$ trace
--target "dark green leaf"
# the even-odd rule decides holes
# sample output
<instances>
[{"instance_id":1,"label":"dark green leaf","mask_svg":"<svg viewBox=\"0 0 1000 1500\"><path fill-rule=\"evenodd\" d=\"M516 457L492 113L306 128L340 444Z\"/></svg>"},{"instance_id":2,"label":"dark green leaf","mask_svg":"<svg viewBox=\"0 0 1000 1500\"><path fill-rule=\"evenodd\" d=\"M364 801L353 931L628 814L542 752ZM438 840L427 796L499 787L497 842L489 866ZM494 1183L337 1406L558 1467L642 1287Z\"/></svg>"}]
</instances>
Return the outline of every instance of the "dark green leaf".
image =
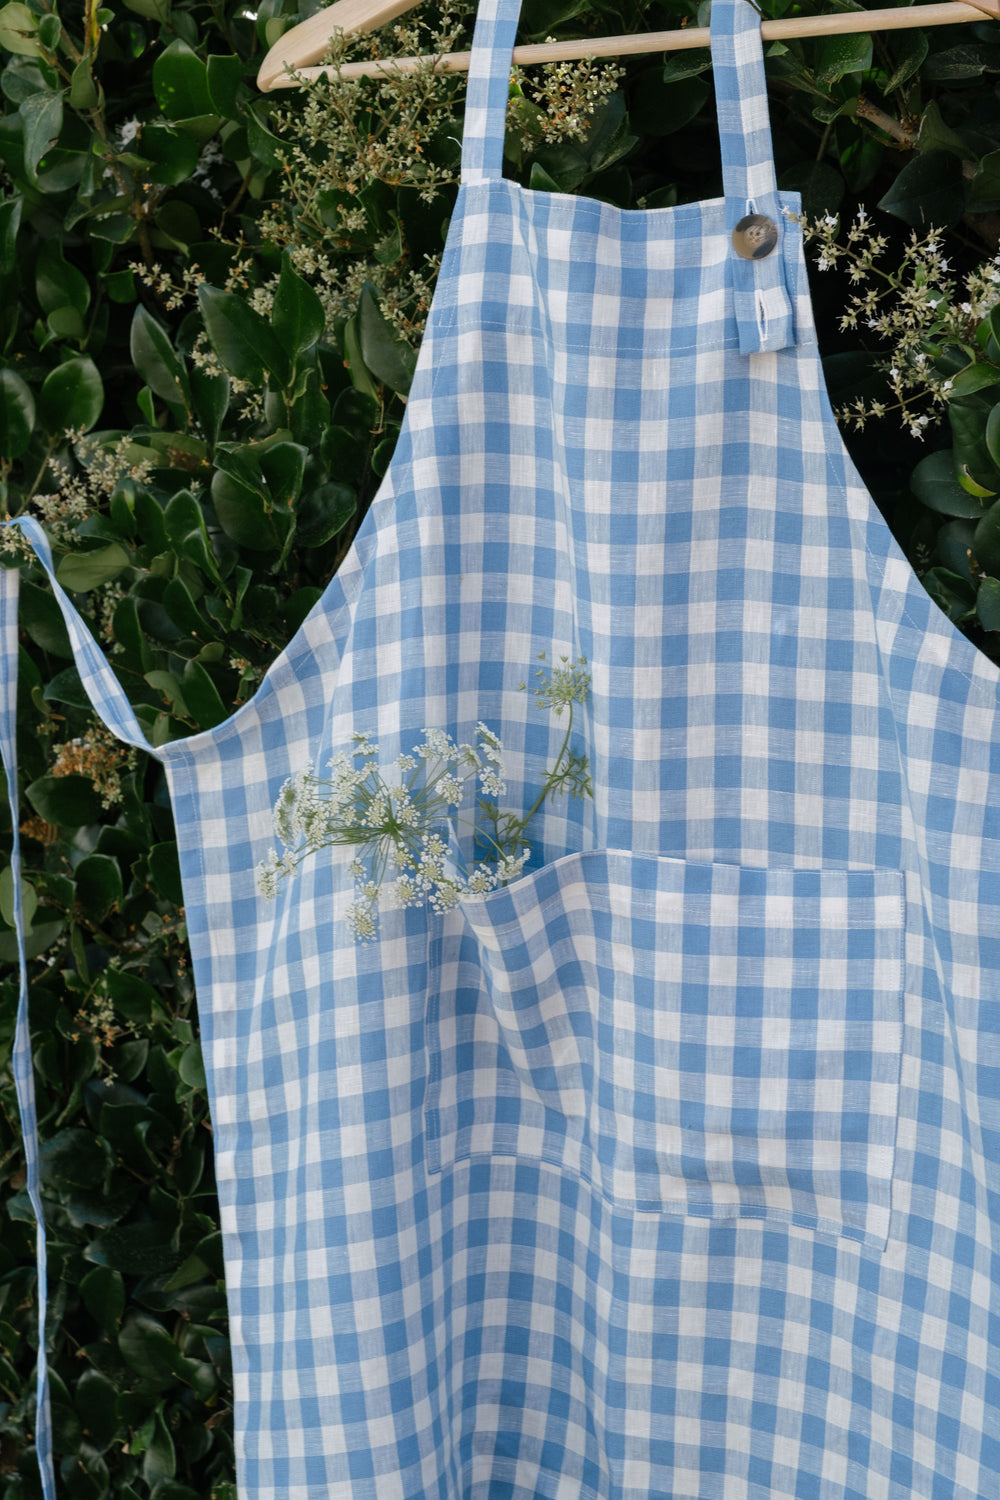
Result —
<instances>
[{"instance_id":1,"label":"dark green leaf","mask_svg":"<svg viewBox=\"0 0 1000 1500\"><path fill-rule=\"evenodd\" d=\"M119 1272L104 1266L97 1266L86 1274L80 1282L80 1290L86 1307L103 1332L110 1335L116 1331L125 1307L125 1293L123 1279Z\"/></svg>"},{"instance_id":2,"label":"dark green leaf","mask_svg":"<svg viewBox=\"0 0 1000 1500\"><path fill-rule=\"evenodd\" d=\"M633 94L629 117L634 128L645 136L663 137L678 131L698 115L712 94L709 84L700 77L688 77L665 84L662 67L649 68L639 77Z\"/></svg>"},{"instance_id":3,"label":"dark green leaf","mask_svg":"<svg viewBox=\"0 0 1000 1500\"><path fill-rule=\"evenodd\" d=\"M883 90L886 96L891 94L916 73L927 56L929 44L925 30L916 29L894 32L891 47L894 57L895 65Z\"/></svg>"},{"instance_id":4,"label":"dark green leaf","mask_svg":"<svg viewBox=\"0 0 1000 1500\"><path fill-rule=\"evenodd\" d=\"M358 335L361 355L367 369L381 382L403 396L408 392L416 363L416 355L409 345L399 339L383 316L377 302L373 285L366 282L360 297L358 315Z\"/></svg>"},{"instance_id":5,"label":"dark green leaf","mask_svg":"<svg viewBox=\"0 0 1000 1500\"><path fill-rule=\"evenodd\" d=\"M24 163L29 178L34 178L38 168L46 153L58 140L63 124L63 98L61 93L44 93L34 94L22 103L19 113L23 125Z\"/></svg>"},{"instance_id":6,"label":"dark green leaf","mask_svg":"<svg viewBox=\"0 0 1000 1500\"><path fill-rule=\"evenodd\" d=\"M228 712L211 677L200 662L192 660L187 663L183 676L183 688L184 698L190 713L200 729L211 729L228 718Z\"/></svg>"},{"instance_id":7,"label":"dark green leaf","mask_svg":"<svg viewBox=\"0 0 1000 1500\"><path fill-rule=\"evenodd\" d=\"M21 622L31 639L44 651L63 658L73 658L73 652L60 608L52 594L29 580L24 580L21 585L20 608Z\"/></svg>"},{"instance_id":8,"label":"dark green leaf","mask_svg":"<svg viewBox=\"0 0 1000 1500\"><path fill-rule=\"evenodd\" d=\"M153 845L149 855L149 864L150 876L159 894L174 905L179 907L183 906L183 894L176 841L167 841Z\"/></svg>"},{"instance_id":9,"label":"dark green leaf","mask_svg":"<svg viewBox=\"0 0 1000 1500\"><path fill-rule=\"evenodd\" d=\"M357 512L357 493L351 486L331 481L303 494L296 507L297 527L296 539L298 544L306 548L320 547L341 531Z\"/></svg>"},{"instance_id":10,"label":"dark green leaf","mask_svg":"<svg viewBox=\"0 0 1000 1500\"><path fill-rule=\"evenodd\" d=\"M294 269L290 254L286 249L282 257L281 271L272 310L272 326L276 335L293 360L317 343L325 333L325 315L322 303L317 293Z\"/></svg>"},{"instance_id":11,"label":"dark green leaf","mask_svg":"<svg viewBox=\"0 0 1000 1500\"><path fill-rule=\"evenodd\" d=\"M196 367L190 374L193 408L210 448L218 442L221 432L222 424L229 406L231 390L229 378L226 374L213 375Z\"/></svg>"},{"instance_id":12,"label":"dark green leaf","mask_svg":"<svg viewBox=\"0 0 1000 1500\"><path fill-rule=\"evenodd\" d=\"M984 42L973 42L962 44L931 54L923 65L923 75L929 82L950 82L978 77L987 72L1000 72L1000 46Z\"/></svg>"},{"instance_id":13,"label":"dark green leaf","mask_svg":"<svg viewBox=\"0 0 1000 1500\"><path fill-rule=\"evenodd\" d=\"M42 386L38 402L38 418L46 432L55 435L69 429L88 431L97 423L104 405L104 386L99 372L93 361L87 356L79 356L65 362L49 373Z\"/></svg>"},{"instance_id":14,"label":"dark green leaf","mask_svg":"<svg viewBox=\"0 0 1000 1500\"><path fill-rule=\"evenodd\" d=\"M295 501L301 489L307 449L297 443L281 442L262 450L259 457L260 466L269 488L274 504L289 506Z\"/></svg>"},{"instance_id":15,"label":"dark green leaf","mask_svg":"<svg viewBox=\"0 0 1000 1500\"><path fill-rule=\"evenodd\" d=\"M267 168L272 169L278 167L281 161L280 149L282 145L281 140L270 132L262 120L257 110L250 108L243 117L247 132L248 146L254 158Z\"/></svg>"},{"instance_id":16,"label":"dark green leaf","mask_svg":"<svg viewBox=\"0 0 1000 1500\"><path fill-rule=\"evenodd\" d=\"M95 551L65 554L60 560L56 572L57 581L67 590L73 592L85 592L101 586L118 576L130 563L129 555L120 544L113 542Z\"/></svg>"},{"instance_id":17,"label":"dark green leaf","mask_svg":"<svg viewBox=\"0 0 1000 1500\"><path fill-rule=\"evenodd\" d=\"M35 421L35 403L30 389L24 380L13 370L3 368L0 372L0 457L11 460L20 457L29 445Z\"/></svg>"},{"instance_id":18,"label":"dark green leaf","mask_svg":"<svg viewBox=\"0 0 1000 1500\"><path fill-rule=\"evenodd\" d=\"M968 211L975 213L995 212L1000 206L1000 150L989 153L982 158L975 176L966 183L966 200Z\"/></svg>"},{"instance_id":19,"label":"dark green leaf","mask_svg":"<svg viewBox=\"0 0 1000 1500\"><path fill-rule=\"evenodd\" d=\"M16 246L22 211L22 198L16 197L0 203L0 275L6 276L12 274L17 268Z\"/></svg>"},{"instance_id":20,"label":"dark green leaf","mask_svg":"<svg viewBox=\"0 0 1000 1500\"><path fill-rule=\"evenodd\" d=\"M85 1369L76 1385L74 1393L74 1403L83 1428L83 1434L91 1445L103 1452L119 1432L121 1425L116 1414L117 1388L109 1378L96 1369Z\"/></svg>"},{"instance_id":21,"label":"dark green leaf","mask_svg":"<svg viewBox=\"0 0 1000 1500\"><path fill-rule=\"evenodd\" d=\"M90 700L87 695L87 690L82 683L75 666L66 666L45 684L42 696L46 703L67 703L74 708L90 708Z\"/></svg>"},{"instance_id":22,"label":"dark green leaf","mask_svg":"<svg viewBox=\"0 0 1000 1500\"><path fill-rule=\"evenodd\" d=\"M206 63L179 37L158 55L152 73L153 88L158 105L168 120L184 120L213 113L213 104L209 90Z\"/></svg>"},{"instance_id":23,"label":"dark green leaf","mask_svg":"<svg viewBox=\"0 0 1000 1500\"><path fill-rule=\"evenodd\" d=\"M933 600L954 623L968 618L974 613L976 596L973 586L966 580L943 567L935 566L922 575L921 582Z\"/></svg>"},{"instance_id":24,"label":"dark green leaf","mask_svg":"<svg viewBox=\"0 0 1000 1500\"><path fill-rule=\"evenodd\" d=\"M910 486L915 496L928 508L944 515L980 519L983 514L983 506L980 500L970 494L961 486L956 477L954 456L951 450L944 450L929 455L920 462L911 475Z\"/></svg>"},{"instance_id":25,"label":"dark green leaf","mask_svg":"<svg viewBox=\"0 0 1000 1500\"><path fill-rule=\"evenodd\" d=\"M240 57L213 53L207 60L207 81L212 108L215 113L227 119L237 120L241 118L241 110L238 102L243 82L244 66Z\"/></svg>"},{"instance_id":26,"label":"dark green leaf","mask_svg":"<svg viewBox=\"0 0 1000 1500\"><path fill-rule=\"evenodd\" d=\"M190 593L182 577L176 576L166 583L161 602L173 622L182 634L198 637L204 637L213 634L198 610Z\"/></svg>"},{"instance_id":27,"label":"dark green leaf","mask_svg":"<svg viewBox=\"0 0 1000 1500\"><path fill-rule=\"evenodd\" d=\"M93 1240L82 1252L87 1261L129 1274L143 1275L172 1270L182 1258L173 1246L170 1227L158 1221L150 1221L115 1226ZM104 1126L104 1112L102 1112L102 1131Z\"/></svg>"},{"instance_id":28,"label":"dark green leaf","mask_svg":"<svg viewBox=\"0 0 1000 1500\"><path fill-rule=\"evenodd\" d=\"M923 153L932 150L943 150L963 160L973 154L964 139L946 124L941 114L940 108L935 100L930 100L921 119L916 148Z\"/></svg>"},{"instance_id":29,"label":"dark green leaf","mask_svg":"<svg viewBox=\"0 0 1000 1500\"><path fill-rule=\"evenodd\" d=\"M97 821L101 811L100 798L90 779L77 773L64 776L44 776L31 783L26 789L25 795L37 814L46 822L67 828L80 827Z\"/></svg>"},{"instance_id":30,"label":"dark green leaf","mask_svg":"<svg viewBox=\"0 0 1000 1500\"><path fill-rule=\"evenodd\" d=\"M116 643L124 647L124 660L131 666L145 672L151 669L153 659L139 619L137 599L129 594L116 605L112 623L112 629Z\"/></svg>"},{"instance_id":31,"label":"dark green leaf","mask_svg":"<svg viewBox=\"0 0 1000 1500\"><path fill-rule=\"evenodd\" d=\"M1000 501L993 502L982 516L976 527L972 548L975 559L982 570L992 576L1000 578Z\"/></svg>"},{"instance_id":32,"label":"dark green leaf","mask_svg":"<svg viewBox=\"0 0 1000 1500\"><path fill-rule=\"evenodd\" d=\"M947 151L933 150L915 157L904 167L877 206L918 229L943 228L957 222L965 209L961 174L956 172L953 156Z\"/></svg>"},{"instance_id":33,"label":"dark green leaf","mask_svg":"<svg viewBox=\"0 0 1000 1500\"><path fill-rule=\"evenodd\" d=\"M131 325L130 350L133 362L143 379L161 399L174 404L185 406L189 405L190 393L184 362L174 349L168 334L140 303L136 308Z\"/></svg>"},{"instance_id":34,"label":"dark green leaf","mask_svg":"<svg viewBox=\"0 0 1000 1500\"><path fill-rule=\"evenodd\" d=\"M71 308L82 317L87 313L91 299L90 285L83 273L65 260L58 237L44 243L40 250L35 270L36 293L43 311L51 315L66 307Z\"/></svg>"},{"instance_id":35,"label":"dark green leaf","mask_svg":"<svg viewBox=\"0 0 1000 1500\"><path fill-rule=\"evenodd\" d=\"M201 153L198 142L185 132L166 125L144 125L141 138L140 149L143 157L152 164L149 176L152 181L165 185L177 185L187 180L194 173Z\"/></svg>"},{"instance_id":36,"label":"dark green leaf","mask_svg":"<svg viewBox=\"0 0 1000 1500\"><path fill-rule=\"evenodd\" d=\"M105 973L105 983L116 1009L129 1022L136 1025L148 1025L160 1009L160 1002L156 990L138 975L110 968Z\"/></svg>"},{"instance_id":37,"label":"dark green leaf","mask_svg":"<svg viewBox=\"0 0 1000 1500\"><path fill-rule=\"evenodd\" d=\"M184 1051L179 1062L178 1071L181 1080L189 1087L204 1092L206 1088L206 1077L201 1048L198 1042L192 1042Z\"/></svg>"},{"instance_id":38,"label":"dark green leaf","mask_svg":"<svg viewBox=\"0 0 1000 1500\"><path fill-rule=\"evenodd\" d=\"M865 33L850 33L840 35L824 36L817 40L814 51L814 69L817 80L824 84L835 83L845 75L864 72L870 68L872 57L872 37Z\"/></svg>"},{"instance_id":39,"label":"dark green leaf","mask_svg":"<svg viewBox=\"0 0 1000 1500\"><path fill-rule=\"evenodd\" d=\"M154 1429L143 1457L142 1468L143 1479L150 1487L157 1485L158 1481L172 1479L176 1471L176 1456L173 1441L165 1420L161 1405L153 1416Z\"/></svg>"},{"instance_id":40,"label":"dark green leaf","mask_svg":"<svg viewBox=\"0 0 1000 1500\"><path fill-rule=\"evenodd\" d=\"M1000 491L1000 472L990 456L986 435L987 419L993 408L989 396L975 395L949 400L948 413L954 445L954 456L957 473L966 477L973 485L992 493Z\"/></svg>"},{"instance_id":41,"label":"dark green leaf","mask_svg":"<svg viewBox=\"0 0 1000 1500\"><path fill-rule=\"evenodd\" d=\"M112 908L120 904L123 898L123 890L121 874L117 860L106 854L94 853L86 857L76 868L74 872L77 885L77 897L83 912L95 922L101 923Z\"/></svg>"},{"instance_id":42,"label":"dark green leaf","mask_svg":"<svg viewBox=\"0 0 1000 1500\"><path fill-rule=\"evenodd\" d=\"M1000 468L1000 402L991 409L986 421L984 436L989 455L993 463Z\"/></svg>"},{"instance_id":43,"label":"dark green leaf","mask_svg":"<svg viewBox=\"0 0 1000 1500\"><path fill-rule=\"evenodd\" d=\"M988 631L1000 631L1000 579L992 577L982 579L976 598L976 611L980 624Z\"/></svg>"},{"instance_id":44,"label":"dark green leaf","mask_svg":"<svg viewBox=\"0 0 1000 1500\"><path fill-rule=\"evenodd\" d=\"M110 1165L109 1154L98 1137L92 1131L76 1128L61 1130L40 1145L40 1158L43 1181L48 1189L59 1192L76 1187L94 1188L104 1182Z\"/></svg>"},{"instance_id":45,"label":"dark green leaf","mask_svg":"<svg viewBox=\"0 0 1000 1500\"><path fill-rule=\"evenodd\" d=\"M802 161L782 172L778 186L784 191L793 191L801 194L803 210L809 218L814 219L826 214L836 214L845 193L844 179L839 171L826 162Z\"/></svg>"},{"instance_id":46,"label":"dark green leaf","mask_svg":"<svg viewBox=\"0 0 1000 1500\"><path fill-rule=\"evenodd\" d=\"M251 550L264 551L275 549L277 542L265 504L255 491L221 470L217 470L213 478L211 488L212 499L218 521L223 531L237 543Z\"/></svg>"},{"instance_id":47,"label":"dark green leaf","mask_svg":"<svg viewBox=\"0 0 1000 1500\"><path fill-rule=\"evenodd\" d=\"M261 385L265 370L282 388L288 383L291 373L291 362L268 323L234 293L203 285L199 289L198 297L209 339L220 361L230 374L253 385Z\"/></svg>"}]
</instances>

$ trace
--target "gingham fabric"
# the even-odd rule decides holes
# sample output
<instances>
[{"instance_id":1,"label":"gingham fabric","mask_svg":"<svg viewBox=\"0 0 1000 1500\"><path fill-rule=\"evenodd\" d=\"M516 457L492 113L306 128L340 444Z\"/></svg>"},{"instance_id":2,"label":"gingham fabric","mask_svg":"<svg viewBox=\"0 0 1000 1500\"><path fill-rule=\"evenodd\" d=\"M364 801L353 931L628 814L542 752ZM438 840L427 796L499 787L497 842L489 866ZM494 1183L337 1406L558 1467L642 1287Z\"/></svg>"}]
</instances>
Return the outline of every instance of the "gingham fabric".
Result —
<instances>
[{"instance_id":1,"label":"gingham fabric","mask_svg":"<svg viewBox=\"0 0 1000 1500\"><path fill-rule=\"evenodd\" d=\"M240 1500L996 1500L1000 1483L1000 1180L1000 676L925 595L848 460L823 388L798 229L786 221L774 256L738 263L728 230L746 210L798 208L794 195L775 193L757 15L746 0L714 0L711 40L722 124L724 199L633 213L585 198L530 192L500 177L504 98L519 0L483 0L476 31L459 198L395 459L349 558L251 703L214 731L162 747L177 821L214 1128L234 1350ZM343 917L354 895L344 850L317 854L267 903L254 873L273 841L271 808L285 778L368 733L386 764L436 726L467 742L481 720L504 740L508 808L530 808L565 730L523 690L542 654L586 658L593 688L575 723L594 798L547 800L531 825L532 861L518 881L440 917L421 906L384 914L378 942L359 946ZM107 704L111 674L90 649L80 668L98 705Z\"/></svg>"}]
</instances>

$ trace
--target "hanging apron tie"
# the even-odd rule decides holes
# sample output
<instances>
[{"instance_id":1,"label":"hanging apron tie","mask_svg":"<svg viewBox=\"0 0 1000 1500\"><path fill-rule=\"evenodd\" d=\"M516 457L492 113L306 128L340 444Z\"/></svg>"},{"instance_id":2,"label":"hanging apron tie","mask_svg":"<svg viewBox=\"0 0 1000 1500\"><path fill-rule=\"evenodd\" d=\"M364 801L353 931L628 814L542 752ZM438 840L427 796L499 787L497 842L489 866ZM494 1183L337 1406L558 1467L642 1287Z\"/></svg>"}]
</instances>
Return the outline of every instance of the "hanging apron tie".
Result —
<instances>
[{"instance_id":1,"label":"hanging apron tie","mask_svg":"<svg viewBox=\"0 0 1000 1500\"><path fill-rule=\"evenodd\" d=\"M19 999L12 1061L26 1163L26 1187L36 1220L36 1256L39 1338L36 1378L35 1441L45 1500L56 1500L45 1340L47 1297L47 1264L45 1228L40 1185L39 1150L30 1035L25 928L21 886L20 826L16 737L19 570L15 567L0 567L0 621L2 661L0 676L0 754L6 776L12 827L11 871L13 883L15 926L19 967ZM18 529L31 545L48 576L70 638L75 664L93 707L113 734L133 747L155 756L159 753L150 746L109 663L62 587L57 583L50 546L41 525L30 517L1 522L0 526Z\"/></svg>"}]
</instances>

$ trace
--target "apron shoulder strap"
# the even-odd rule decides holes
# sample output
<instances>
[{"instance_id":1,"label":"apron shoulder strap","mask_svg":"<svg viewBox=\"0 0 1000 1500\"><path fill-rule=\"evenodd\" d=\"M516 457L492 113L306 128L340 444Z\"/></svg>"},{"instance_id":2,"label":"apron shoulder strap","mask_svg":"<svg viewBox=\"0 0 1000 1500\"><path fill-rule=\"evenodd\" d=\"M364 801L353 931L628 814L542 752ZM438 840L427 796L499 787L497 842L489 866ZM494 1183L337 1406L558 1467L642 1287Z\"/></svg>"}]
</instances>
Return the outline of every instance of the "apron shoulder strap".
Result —
<instances>
[{"instance_id":1,"label":"apron shoulder strap","mask_svg":"<svg viewBox=\"0 0 1000 1500\"><path fill-rule=\"evenodd\" d=\"M712 59L721 145L727 246L741 354L771 353L796 343L792 288L800 236L788 222L777 189L767 97L759 13L750 0L713 0L710 27ZM522 0L480 0L472 45L463 134L461 178L463 186L500 180L511 62ZM798 194L782 194L789 207L802 208Z\"/></svg>"}]
</instances>

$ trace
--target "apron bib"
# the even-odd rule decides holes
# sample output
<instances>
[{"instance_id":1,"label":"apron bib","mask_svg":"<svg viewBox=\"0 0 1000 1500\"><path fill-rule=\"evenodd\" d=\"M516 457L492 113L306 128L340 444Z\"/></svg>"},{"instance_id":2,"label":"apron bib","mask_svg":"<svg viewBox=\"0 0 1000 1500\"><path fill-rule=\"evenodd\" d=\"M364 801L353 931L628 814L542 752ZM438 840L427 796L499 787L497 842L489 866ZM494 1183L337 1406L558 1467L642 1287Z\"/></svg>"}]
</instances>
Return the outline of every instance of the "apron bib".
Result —
<instances>
[{"instance_id":1,"label":"apron bib","mask_svg":"<svg viewBox=\"0 0 1000 1500\"><path fill-rule=\"evenodd\" d=\"M795 211L800 199L775 188L758 15L746 0L714 0L711 43L723 151L724 198L639 213L502 179L504 118L519 0L483 0L476 25L459 198L393 464L347 560L251 702L218 728L161 747L177 828L213 1125L231 1322L240 1500L995 1500L1000 1460L1000 1181L1000 735L997 670L930 602L846 456L825 392ZM275 842L271 811L285 781L368 735L384 768L437 729L474 744L481 724L504 742L503 808L530 809L559 754L567 723L529 689L575 667L591 677L587 700L574 702L573 745L593 795L547 797L527 830L532 856L516 880L437 913L424 904L383 912L374 942L354 940L350 851L323 847L264 899L255 870ZM105 659L55 584L93 706L127 742L149 748ZM4 571L4 752L12 793L16 571ZM37 1207L30 1055L22 1007L17 1076ZM18 521L48 569L52 561L37 523ZM39 1452L48 1463L42 1379Z\"/></svg>"}]
</instances>

